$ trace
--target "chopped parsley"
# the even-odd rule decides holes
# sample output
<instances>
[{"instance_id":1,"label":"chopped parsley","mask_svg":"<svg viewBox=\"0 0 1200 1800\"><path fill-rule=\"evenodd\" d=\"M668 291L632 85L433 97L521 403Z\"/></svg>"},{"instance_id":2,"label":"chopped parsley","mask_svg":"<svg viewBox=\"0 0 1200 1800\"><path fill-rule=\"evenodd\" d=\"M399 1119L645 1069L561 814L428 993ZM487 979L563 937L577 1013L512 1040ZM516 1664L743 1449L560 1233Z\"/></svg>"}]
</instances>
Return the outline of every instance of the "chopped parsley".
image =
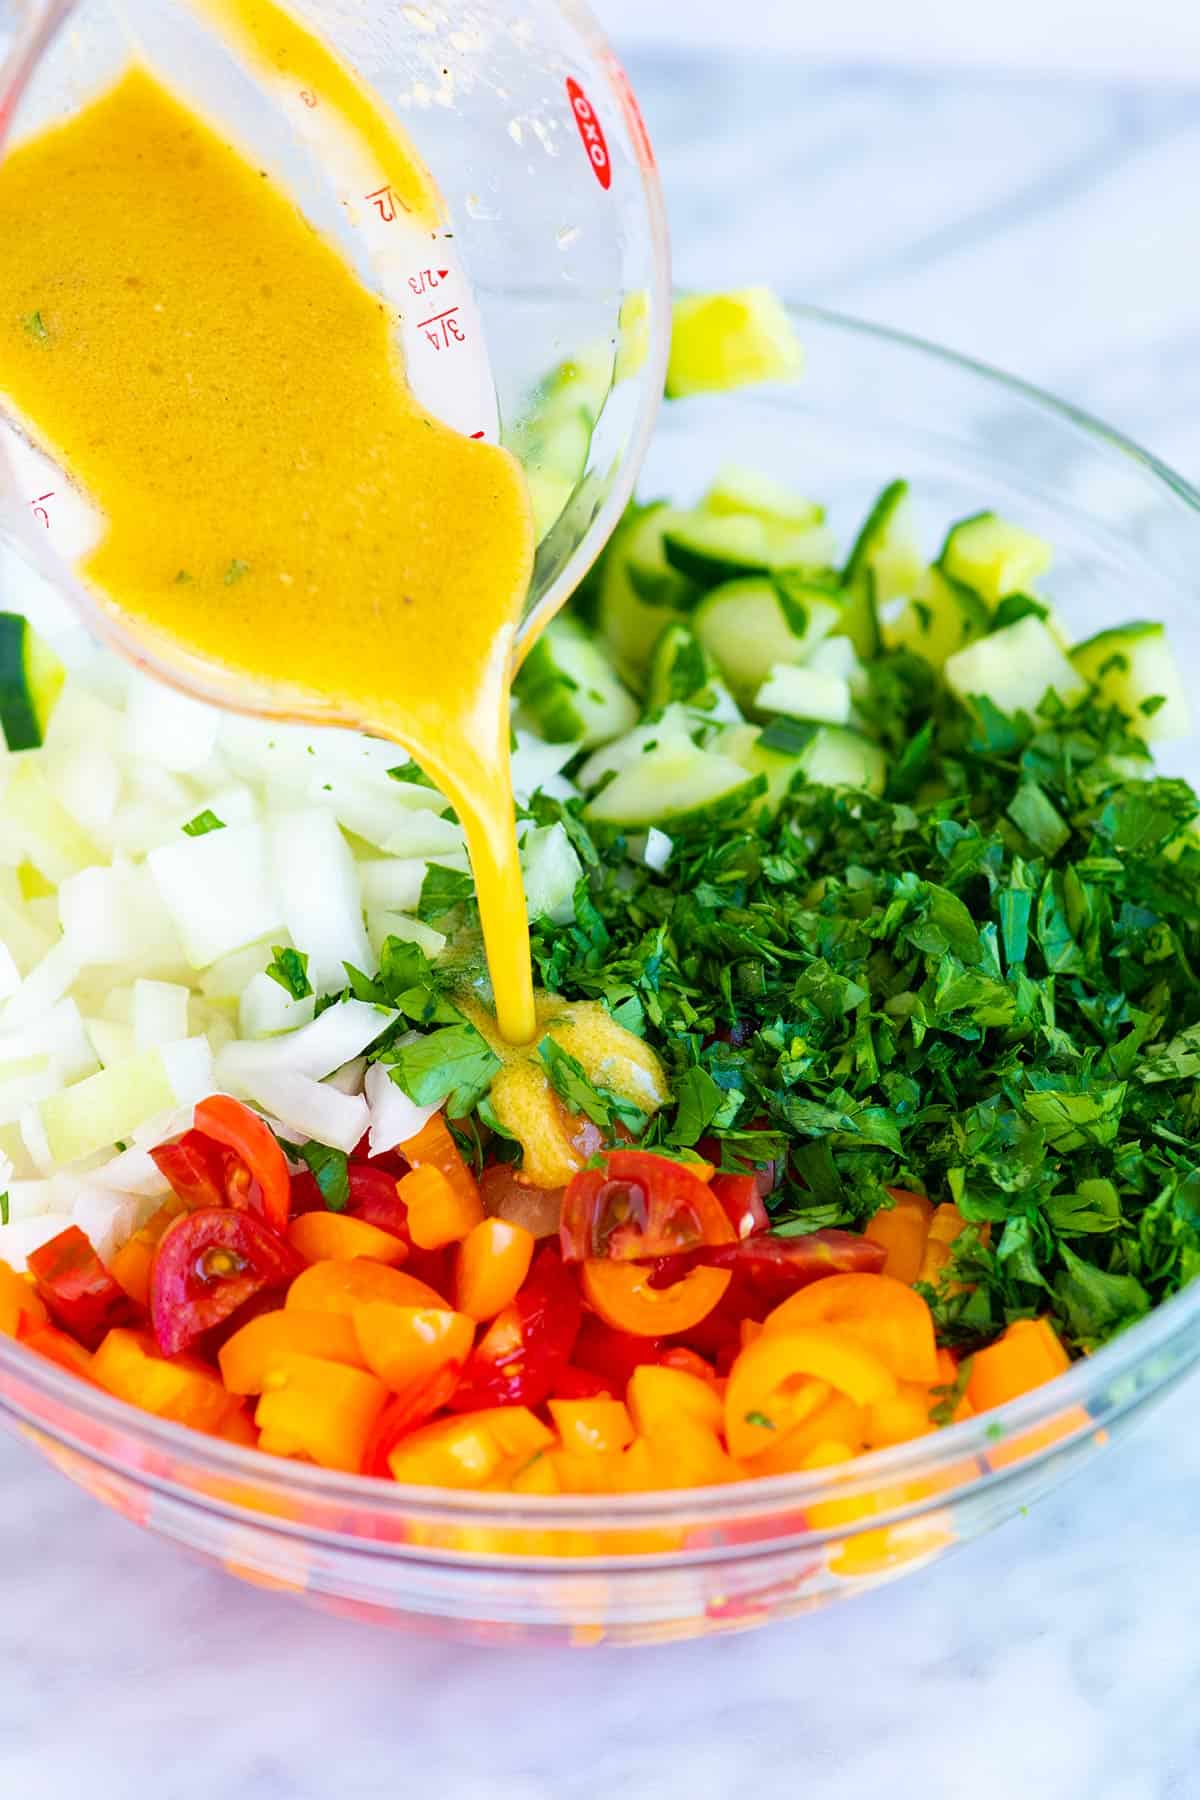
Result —
<instances>
[{"instance_id":1,"label":"chopped parsley","mask_svg":"<svg viewBox=\"0 0 1200 1800\"><path fill-rule=\"evenodd\" d=\"M10 1198L9 1193L7 1190L0 1194L0 1225L7 1226L10 1222Z\"/></svg>"},{"instance_id":2,"label":"chopped parsley","mask_svg":"<svg viewBox=\"0 0 1200 1800\"><path fill-rule=\"evenodd\" d=\"M42 314L39 309L24 319L24 326L27 333L38 342L47 343L50 338L50 333L44 322Z\"/></svg>"},{"instance_id":3,"label":"chopped parsley","mask_svg":"<svg viewBox=\"0 0 1200 1800\"><path fill-rule=\"evenodd\" d=\"M181 827L184 833L192 837L198 837L225 828L225 823L210 809L206 808Z\"/></svg>"},{"instance_id":4,"label":"chopped parsley","mask_svg":"<svg viewBox=\"0 0 1200 1800\"><path fill-rule=\"evenodd\" d=\"M251 572L251 565L241 559L233 558L227 568L224 575L224 584L228 587L233 586L245 576Z\"/></svg>"},{"instance_id":5,"label":"chopped parsley","mask_svg":"<svg viewBox=\"0 0 1200 1800\"><path fill-rule=\"evenodd\" d=\"M762 1412L757 1410L752 1410L744 1413L744 1423L772 1431L776 1429L774 1421Z\"/></svg>"},{"instance_id":6,"label":"chopped parsley","mask_svg":"<svg viewBox=\"0 0 1200 1800\"><path fill-rule=\"evenodd\" d=\"M266 966L265 973L289 994L293 1000L299 1001L311 996L314 992L307 973L309 959L307 954L290 947L273 946L272 952L273 960Z\"/></svg>"}]
</instances>

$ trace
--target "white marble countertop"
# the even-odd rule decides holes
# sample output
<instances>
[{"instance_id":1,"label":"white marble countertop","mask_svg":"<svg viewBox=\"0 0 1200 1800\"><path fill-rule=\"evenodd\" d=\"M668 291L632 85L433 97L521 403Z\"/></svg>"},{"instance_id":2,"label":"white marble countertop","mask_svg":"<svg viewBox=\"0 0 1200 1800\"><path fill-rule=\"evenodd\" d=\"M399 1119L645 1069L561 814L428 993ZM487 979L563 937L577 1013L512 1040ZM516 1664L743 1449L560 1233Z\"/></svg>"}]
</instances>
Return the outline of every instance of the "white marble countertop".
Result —
<instances>
[{"instance_id":1,"label":"white marble countertop","mask_svg":"<svg viewBox=\"0 0 1200 1800\"><path fill-rule=\"evenodd\" d=\"M748 1637L621 1654L466 1650L339 1623L201 1569L98 1508L13 1442L0 1441L0 1795L11 1800L373 1800L411 1793L460 1800L708 1800L874 1800L888 1792L950 1800L1188 1800L1200 1790L1195 1697L1200 1651L1191 1581L1200 1564L1195 1522L1200 1463L1196 1386L1178 1392L1134 1437L1034 1511L928 1572L849 1605ZM697 287L755 279L933 337L1029 375L1111 419L1193 476L1200 476L1200 89L891 74L643 53L629 59L665 169L680 280Z\"/></svg>"}]
</instances>

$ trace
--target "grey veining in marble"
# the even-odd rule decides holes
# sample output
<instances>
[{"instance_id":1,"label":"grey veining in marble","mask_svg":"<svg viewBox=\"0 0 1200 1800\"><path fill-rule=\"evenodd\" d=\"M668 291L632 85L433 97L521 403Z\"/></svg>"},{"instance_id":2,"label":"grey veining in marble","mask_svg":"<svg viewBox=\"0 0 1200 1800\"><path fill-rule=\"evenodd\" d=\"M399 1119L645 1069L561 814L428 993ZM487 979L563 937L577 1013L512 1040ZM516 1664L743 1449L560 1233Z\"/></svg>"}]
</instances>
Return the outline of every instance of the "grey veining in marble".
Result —
<instances>
[{"instance_id":1,"label":"grey veining in marble","mask_svg":"<svg viewBox=\"0 0 1200 1800\"><path fill-rule=\"evenodd\" d=\"M1180 1390L1128 1442L1033 1512L925 1574L834 1611L752 1636L618 1655L472 1650L385 1635L316 1615L203 1570L100 1510L15 1443L0 1441L0 1800L379 1800L404 1795L462 1800L792 1800L877 1800L885 1793L934 1800L1194 1800L1200 1793L1200 1630L1195 1602L1200 1568L1200 1389ZM846 72L809 74L800 62L652 55L630 61L665 171L680 281L698 286L755 279L927 335L1027 374L1107 417L1198 478L1200 466L1200 90Z\"/></svg>"}]
</instances>

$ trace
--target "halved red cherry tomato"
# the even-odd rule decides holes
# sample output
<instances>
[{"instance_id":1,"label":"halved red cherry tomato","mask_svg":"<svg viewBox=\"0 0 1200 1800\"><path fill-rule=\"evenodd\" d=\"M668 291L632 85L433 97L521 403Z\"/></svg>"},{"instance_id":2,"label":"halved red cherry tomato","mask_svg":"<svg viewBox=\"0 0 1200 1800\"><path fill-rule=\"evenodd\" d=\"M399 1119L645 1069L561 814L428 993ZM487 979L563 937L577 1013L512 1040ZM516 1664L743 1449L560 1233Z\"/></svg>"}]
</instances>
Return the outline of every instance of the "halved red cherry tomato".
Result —
<instances>
[{"instance_id":1,"label":"halved red cherry tomato","mask_svg":"<svg viewBox=\"0 0 1200 1800\"><path fill-rule=\"evenodd\" d=\"M390 1476L388 1457L402 1439L449 1403L461 1377L463 1365L456 1360L443 1365L430 1377L414 1383L393 1397L384 1408L369 1437L364 1455L362 1474L385 1478Z\"/></svg>"},{"instance_id":2,"label":"halved red cherry tomato","mask_svg":"<svg viewBox=\"0 0 1200 1800\"><path fill-rule=\"evenodd\" d=\"M158 1146L150 1151L151 1157L177 1197L189 1206L220 1206L226 1204L224 1156L220 1145L203 1133L192 1128L176 1139Z\"/></svg>"},{"instance_id":3,"label":"halved red cherry tomato","mask_svg":"<svg viewBox=\"0 0 1200 1800\"><path fill-rule=\"evenodd\" d=\"M110 1328L135 1322L140 1316L138 1308L105 1267L82 1230L72 1225L30 1255L27 1264L36 1281L37 1291L56 1323L88 1348L94 1350Z\"/></svg>"},{"instance_id":4,"label":"halved red cherry tomato","mask_svg":"<svg viewBox=\"0 0 1200 1800\"><path fill-rule=\"evenodd\" d=\"M616 1330L591 1313L585 1312L572 1354L572 1364L581 1370L595 1375L610 1385L619 1396L623 1394L634 1369L643 1364L657 1362L661 1348L661 1341Z\"/></svg>"},{"instance_id":5,"label":"halved red cherry tomato","mask_svg":"<svg viewBox=\"0 0 1200 1800\"><path fill-rule=\"evenodd\" d=\"M283 1232L289 1219L291 1194L287 1161L268 1125L258 1114L227 1095L217 1094L198 1102L194 1115L196 1129L233 1153L247 1177L243 1198L239 1171L226 1168L226 1195L230 1204L254 1206L277 1232Z\"/></svg>"},{"instance_id":6,"label":"halved red cherry tomato","mask_svg":"<svg viewBox=\"0 0 1200 1800\"><path fill-rule=\"evenodd\" d=\"M408 1209L397 1188L397 1181L406 1168L395 1159L396 1169L386 1168L382 1161L371 1163L351 1161L348 1166L349 1196L346 1210L348 1214L391 1234L407 1244L410 1251L404 1265L407 1272L440 1291L445 1291L452 1274L453 1251L424 1251L413 1244L408 1224ZM325 1209L325 1201L313 1176L306 1170L291 1177L293 1215Z\"/></svg>"},{"instance_id":7,"label":"halved red cherry tomato","mask_svg":"<svg viewBox=\"0 0 1200 1800\"><path fill-rule=\"evenodd\" d=\"M739 1240L769 1230L770 1222L762 1195L759 1175L753 1174L716 1173L708 1185L724 1209Z\"/></svg>"},{"instance_id":8,"label":"halved red cherry tomato","mask_svg":"<svg viewBox=\"0 0 1200 1800\"><path fill-rule=\"evenodd\" d=\"M556 1382L552 1398L556 1400L575 1400L595 1398L620 1398L623 1390L619 1390L614 1383L586 1369L568 1365L561 1373Z\"/></svg>"},{"instance_id":9,"label":"halved red cherry tomato","mask_svg":"<svg viewBox=\"0 0 1200 1800\"><path fill-rule=\"evenodd\" d=\"M525 1283L515 1300L496 1317L470 1356L451 1404L454 1411L470 1411L500 1405L536 1406L551 1395L572 1354L582 1318L582 1302L574 1275L563 1266L557 1247L548 1244L537 1252Z\"/></svg>"},{"instance_id":10,"label":"halved red cherry tomato","mask_svg":"<svg viewBox=\"0 0 1200 1800\"><path fill-rule=\"evenodd\" d=\"M796 1290L828 1275L853 1272L879 1273L886 1257L883 1247L861 1235L837 1229L826 1229L791 1238L773 1233L758 1234L734 1244L696 1251L686 1261L731 1270L744 1305L742 1316L760 1318ZM656 1276L656 1285L678 1280L679 1265L666 1258Z\"/></svg>"},{"instance_id":11,"label":"halved red cherry tomato","mask_svg":"<svg viewBox=\"0 0 1200 1800\"><path fill-rule=\"evenodd\" d=\"M560 1238L564 1259L575 1262L603 1259L624 1261L665 1256L735 1242L735 1233L724 1209L708 1185L681 1163L643 1151L621 1150L607 1153L604 1168L583 1169L568 1183L563 1202Z\"/></svg>"},{"instance_id":12,"label":"halved red cherry tomato","mask_svg":"<svg viewBox=\"0 0 1200 1800\"><path fill-rule=\"evenodd\" d=\"M166 1230L155 1255L151 1278L151 1317L158 1345L168 1356L188 1349L207 1333L231 1318L245 1303L265 1290L285 1288L306 1266L289 1244L254 1212L225 1207L203 1209L181 1216Z\"/></svg>"}]
</instances>

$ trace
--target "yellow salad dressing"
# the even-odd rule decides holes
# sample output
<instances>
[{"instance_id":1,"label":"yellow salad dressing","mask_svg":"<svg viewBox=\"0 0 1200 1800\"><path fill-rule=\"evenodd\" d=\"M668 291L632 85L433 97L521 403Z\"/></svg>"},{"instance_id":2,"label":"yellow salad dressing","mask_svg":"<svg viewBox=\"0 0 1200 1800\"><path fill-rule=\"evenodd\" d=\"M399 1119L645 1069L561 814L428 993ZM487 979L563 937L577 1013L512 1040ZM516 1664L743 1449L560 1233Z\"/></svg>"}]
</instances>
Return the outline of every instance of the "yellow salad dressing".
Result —
<instances>
[{"instance_id":1,"label":"yellow salad dressing","mask_svg":"<svg viewBox=\"0 0 1200 1800\"><path fill-rule=\"evenodd\" d=\"M340 715L407 748L450 797L463 823L476 883L500 1029L509 1042L527 1042L537 1029L509 771L508 687L512 647L530 576L534 540L524 473L505 450L454 433L419 406L405 383L393 316L275 183L139 68L71 119L18 146L0 168L0 390L35 439L72 475L103 519L103 533L80 567L100 603L170 663L174 651L235 670L300 714L333 700ZM264 0L196 0L196 7L262 62L317 90L363 143L406 208L436 220L437 196L417 156L351 75L305 31Z\"/></svg>"}]
</instances>

